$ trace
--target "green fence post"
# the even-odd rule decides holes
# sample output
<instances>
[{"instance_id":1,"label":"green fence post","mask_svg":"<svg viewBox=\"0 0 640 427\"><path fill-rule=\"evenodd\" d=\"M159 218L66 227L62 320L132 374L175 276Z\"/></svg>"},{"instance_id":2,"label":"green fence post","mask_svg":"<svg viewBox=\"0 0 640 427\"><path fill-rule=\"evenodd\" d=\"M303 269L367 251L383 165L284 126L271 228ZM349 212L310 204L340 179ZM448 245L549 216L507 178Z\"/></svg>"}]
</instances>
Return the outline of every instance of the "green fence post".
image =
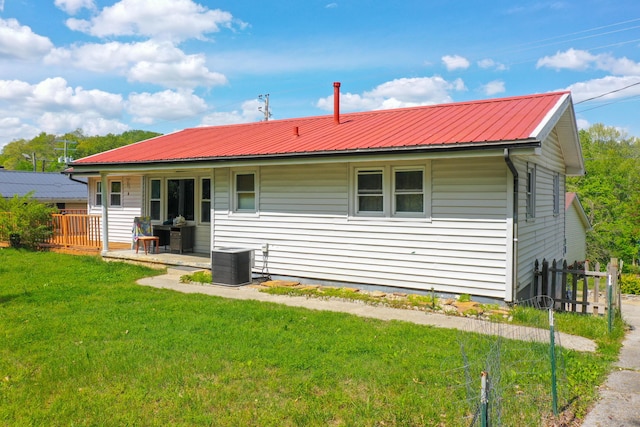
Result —
<instances>
[{"instance_id":1,"label":"green fence post","mask_svg":"<svg viewBox=\"0 0 640 427\"><path fill-rule=\"evenodd\" d=\"M481 375L481 427L488 427L488 403L487 380L488 376L487 372L483 371Z\"/></svg>"},{"instance_id":2,"label":"green fence post","mask_svg":"<svg viewBox=\"0 0 640 427\"><path fill-rule=\"evenodd\" d=\"M608 321L608 331L610 335L613 328L613 313L614 309L613 304L613 290L611 272L607 276L607 299Z\"/></svg>"},{"instance_id":3,"label":"green fence post","mask_svg":"<svg viewBox=\"0 0 640 427\"><path fill-rule=\"evenodd\" d=\"M549 309L549 316L550 338L550 350L551 372L552 401L553 412L556 417L558 414L557 390L556 373L556 368L555 345L554 320L554 314L552 309Z\"/></svg>"}]
</instances>

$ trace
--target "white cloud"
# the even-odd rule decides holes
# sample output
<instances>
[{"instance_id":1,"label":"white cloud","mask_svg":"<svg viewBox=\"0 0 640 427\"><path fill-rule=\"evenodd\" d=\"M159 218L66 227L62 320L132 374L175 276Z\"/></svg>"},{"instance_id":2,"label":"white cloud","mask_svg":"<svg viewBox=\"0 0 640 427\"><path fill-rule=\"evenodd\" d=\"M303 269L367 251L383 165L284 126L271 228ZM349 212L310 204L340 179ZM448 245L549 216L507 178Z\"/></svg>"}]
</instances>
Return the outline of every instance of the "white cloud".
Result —
<instances>
[{"instance_id":1,"label":"white cloud","mask_svg":"<svg viewBox=\"0 0 640 427\"><path fill-rule=\"evenodd\" d=\"M46 79L33 85L17 80L0 80L0 101L4 100L9 105L16 109L23 109L26 113L43 114L48 111L64 111L79 112L94 111L98 114L109 117L116 117L120 115L122 110L122 96L98 90L85 90L81 87L70 88L65 79L57 77Z\"/></svg>"},{"instance_id":2,"label":"white cloud","mask_svg":"<svg viewBox=\"0 0 640 427\"><path fill-rule=\"evenodd\" d=\"M450 83L438 75L433 77L411 78L403 78L383 83L370 91L366 91L362 95L347 93L340 95L340 101L341 109L345 111L361 111L408 107L452 102L450 91L462 91L466 90L464 83L460 78ZM318 100L317 107L329 111L333 110L333 95Z\"/></svg>"},{"instance_id":3,"label":"white cloud","mask_svg":"<svg viewBox=\"0 0 640 427\"><path fill-rule=\"evenodd\" d=\"M626 98L633 96L640 96L640 85L632 86L622 91L610 93L610 92L621 89L636 83L640 82L640 76L627 76L623 77L607 76L606 77L572 84L564 90L570 90L572 94L573 102L576 103L590 98L597 97L599 101ZM600 97L603 93L608 95Z\"/></svg>"},{"instance_id":4,"label":"white cloud","mask_svg":"<svg viewBox=\"0 0 640 427\"><path fill-rule=\"evenodd\" d=\"M583 50L569 49L564 52L559 52L552 56L547 56L542 58L537 61L537 68L546 67L557 69L566 69L582 71L591 68L612 73L616 75L640 75L640 63L636 62L625 57L620 58L616 58L609 54L603 54L595 55Z\"/></svg>"},{"instance_id":5,"label":"white cloud","mask_svg":"<svg viewBox=\"0 0 640 427\"><path fill-rule=\"evenodd\" d=\"M93 0L55 0L54 5L69 14L74 15L80 10L85 8L91 10L95 10L95 5Z\"/></svg>"},{"instance_id":6,"label":"white cloud","mask_svg":"<svg viewBox=\"0 0 640 427\"><path fill-rule=\"evenodd\" d=\"M222 85L227 83L226 77L222 74L209 71L205 64L205 59L204 55L190 55L185 57L182 61L173 63L164 63L144 61L136 63L128 73L128 78L133 81L145 82L159 84L166 87L177 88L192 88L198 86L204 86L208 87Z\"/></svg>"},{"instance_id":7,"label":"white cloud","mask_svg":"<svg viewBox=\"0 0 640 427\"><path fill-rule=\"evenodd\" d=\"M201 98L195 95L190 91L177 91L165 90L165 91L154 93L132 93L129 97L127 105L127 111L134 117L134 121L146 124L152 124L159 120L175 120L195 117L207 110L206 102Z\"/></svg>"},{"instance_id":8,"label":"white cloud","mask_svg":"<svg viewBox=\"0 0 640 427\"><path fill-rule=\"evenodd\" d=\"M5 20L0 18L0 57L5 57L23 59L35 59L41 57L53 48L53 44L48 38L33 33L30 27L20 25L18 21L14 19L9 19Z\"/></svg>"},{"instance_id":9,"label":"white cloud","mask_svg":"<svg viewBox=\"0 0 640 427\"><path fill-rule=\"evenodd\" d=\"M124 108L124 103L120 95L98 90L86 90L81 87L70 87L64 78L57 77L46 79L33 85L19 80L0 80L0 117L4 117L0 124L0 133L5 141L11 138L29 138L43 131L56 134L71 131L81 127L85 133L94 134L113 132L121 132L129 128L119 121Z\"/></svg>"},{"instance_id":10,"label":"white cloud","mask_svg":"<svg viewBox=\"0 0 640 427\"><path fill-rule=\"evenodd\" d=\"M92 111L78 113L66 112L48 112L43 114L38 120L38 124L41 130L47 133L54 134L62 134L74 129L82 129L84 134L91 135L103 135L109 133L119 134L129 129L130 127L116 120L109 120L99 116Z\"/></svg>"},{"instance_id":11,"label":"white cloud","mask_svg":"<svg viewBox=\"0 0 640 427\"><path fill-rule=\"evenodd\" d=\"M470 62L465 58L459 55L446 55L441 58L443 62L447 69L447 70L452 71L458 69L466 69L470 67Z\"/></svg>"},{"instance_id":12,"label":"white cloud","mask_svg":"<svg viewBox=\"0 0 640 427\"><path fill-rule=\"evenodd\" d=\"M564 52L558 52L552 56L546 56L538 60L536 66L537 68L546 67L557 69L586 70L597 58L593 55L586 51L578 50L571 48Z\"/></svg>"},{"instance_id":13,"label":"white cloud","mask_svg":"<svg viewBox=\"0 0 640 427\"><path fill-rule=\"evenodd\" d=\"M591 125L591 124L589 121L585 119L577 118L576 120L577 126L579 130L584 130L588 129Z\"/></svg>"},{"instance_id":14,"label":"white cloud","mask_svg":"<svg viewBox=\"0 0 640 427\"><path fill-rule=\"evenodd\" d=\"M506 66L504 64L495 62L494 60L488 58L477 61L477 64L480 68L485 69L494 69L498 71L502 71L506 70Z\"/></svg>"},{"instance_id":15,"label":"white cloud","mask_svg":"<svg viewBox=\"0 0 640 427\"><path fill-rule=\"evenodd\" d=\"M136 43L127 43L111 42L103 44L87 44L66 49L62 48L53 50L45 59L46 64L72 64L77 67L96 72L107 72L114 71L126 76L129 81L136 81L156 84L171 88L193 88L198 86L209 87L227 84L227 78L222 74L210 71L206 65L206 59L203 54L187 55L170 42L148 41Z\"/></svg>"},{"instance_id":16,"label":"white cloud","mask_svg":"<svg viewBox=\"0 0 640 427\"><path fill-rule=\"evenodd\" d=\"M265 115L257 109L263 105L258 99L254 100L249 100L242 103L241 111L236 110L229 112L215 112L204 117L201 122L200 126L212 126L233 124L255 122L262 120Z\"/></svg>"},{"instance_id":17,"label":"white cloud","mask_svg":"<svg viewBox=\"0 0 640 427\"><path fill-rule=\"evenodd\" d=\"M205 34L217 32L222 28L232 28L234 22L242 28L245 24L234 20L230 13L218 9L212 10L188 0L159 1L155 0L122 0L109 7L106 7L96 16L89 20L68 19L67 25L70 29L84 32L98 37L121 36L139 36L179 41L191 38L203 39Z\"/></svg>"},{"instance_id":18,"label":"white cloud","mask_svg":"<svg viewBox=\"0 0 640 427\"><path fill-rule=\"evenodd\" d=\"M504 81L498 80L494 80L482 86L482 89L485 94L490 96L491 95L499 94L500 93L504 93L506 90Z\"/></svg>"}]
</instances>

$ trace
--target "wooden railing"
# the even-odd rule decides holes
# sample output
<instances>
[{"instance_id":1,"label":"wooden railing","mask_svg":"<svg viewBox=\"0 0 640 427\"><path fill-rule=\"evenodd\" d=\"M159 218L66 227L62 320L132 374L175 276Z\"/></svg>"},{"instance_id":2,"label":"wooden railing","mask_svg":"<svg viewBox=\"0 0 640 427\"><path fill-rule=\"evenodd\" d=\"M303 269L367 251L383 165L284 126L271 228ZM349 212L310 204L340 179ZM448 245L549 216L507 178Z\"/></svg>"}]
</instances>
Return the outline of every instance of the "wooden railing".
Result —
<instances>
[{"instance_id":1,"label":"wooden railing","mask_svg":"<svg viewBox=\"0 0 640 427\"><path fill-rule=\"evenodd\" d=\"M74 214L52 214L53 235L46 244L63 247L94 248L98 249L102 247L101 234L101 215Z\"/></svg>"}]
</instances>

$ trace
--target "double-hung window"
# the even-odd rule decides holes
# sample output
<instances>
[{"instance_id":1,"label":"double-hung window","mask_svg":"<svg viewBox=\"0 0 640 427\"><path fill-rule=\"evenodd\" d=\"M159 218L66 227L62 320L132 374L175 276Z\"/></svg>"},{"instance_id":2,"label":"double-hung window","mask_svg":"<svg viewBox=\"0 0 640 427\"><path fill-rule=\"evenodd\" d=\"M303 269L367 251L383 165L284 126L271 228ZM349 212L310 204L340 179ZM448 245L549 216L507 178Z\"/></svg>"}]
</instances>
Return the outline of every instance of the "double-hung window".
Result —
<instances>
[{"instance_id":1,"label":"double-hung window","mask_svg":"<svg viewBox=\"0 0 640 427\"><path fill-rule=\"evenodd\" d=\"M393 189L393 211L394 215L403 216L412 216L421 215L425 213L424 206L425 201L424 186L424 169L399 169L394 169L393 178L394 182Z\"/></svg>"},{"instance_id":2,"label":"double-hung window","mask_svg":"<svg viewBox=\"0 0 640 427\"><path fill-rule=\"evenodd\" d=\"M201 210L200 214L202 223L210 223L211 219L211 178L203 178L201 181Z\"/></svg>"},{"instance_id":3,"label":"double-hung window","mask_svg":"<svg viewBox=\"0 0 640 427\"><path fill-rule=\"evenodd\" d=\"M361 169L357 171L357 214L361 214L365 213L375 215L381 215L384 211L384 175L382 169Z\"/></svg>"},{"instance_id":4,"label":"double-hung window","mask_svg":"<svg viewBox=\"0 0 640 427\"><path fill-rule=\"evenodd\" d=\"M102 206L102 182L97 180L96 185L95 202L95 206Z\"/></svg>"},{"instance_id":5,"label":"double-hung window","mask_svg":"<svg viewBox=\"0 0 640 427\"><path fill-rule=\"evenodd\" d=\"M553 215L557 217L560 213L560 175L556 173L553 177Z\"/></svg>"},{"instance_id":6,"label":"double-hung window","mask_svg":"<svg viewBox=\"0 0 640 427\"><path fill-rule=\"evenodd\" d=\"M149 212L151 220L161 220L161 185L162 181L159 179L150 179L150 212Z\"/></svg>"},{"instance_id":7,"label":"double-hung window","mask_svg":"<svg viewBox=\"0 0 640 427\"><path fill-rule=\"evenodd\" d=\"M110 195L109 193L110 201L110 206L122 206L122 181L111 181L110 186Z\"/></svg>"},{"instance_id":8,"label":"double-hung window","mask_svg":"<svg viewBox=\"0 0 640 427\"><path fill-rule=\"evenodd\" d=\"M256 174L253 172L238 172L234 174L234 212L256 212Z\"/></svg>"},{"instance_id":9,"label":"double-hung window","mask_svg":"<svg viewBox=\"0 0 640 427\"><path fill-rule=\"evenodd\" d=\"M378 167L364 167L354 168L354 190L353 215L361 217L384 217L407 218L428 217L430 213L429 206L429 197L427 193L428 173L428 165L400 166L387 165Z\"/></svg>"},{"instance_id":10,"label":"double-hung window","mask_svg":"<svg viewBox=\"0 0 640 427\"><path fill-rule=\"evenodd\" d=\"M535 214L536 206L535 208L536 199L535 195L536 191L536 169L535 164L528 164L527 167L526 195L526 216L527 220L531 220L535 219Z\"/></svg>"}]
</instances>

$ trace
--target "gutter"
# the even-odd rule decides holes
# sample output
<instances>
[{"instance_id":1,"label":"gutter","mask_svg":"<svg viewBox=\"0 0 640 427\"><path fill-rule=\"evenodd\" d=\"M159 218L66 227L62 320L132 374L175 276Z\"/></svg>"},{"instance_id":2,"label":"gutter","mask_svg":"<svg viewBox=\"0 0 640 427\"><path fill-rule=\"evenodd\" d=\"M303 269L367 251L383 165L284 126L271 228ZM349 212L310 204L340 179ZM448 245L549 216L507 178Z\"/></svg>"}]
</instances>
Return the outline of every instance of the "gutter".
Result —
<instances>
[{"instance_id":1,"label":"gutter","mask_svg":"<svg viewBox=\"0 0 640 427\"><path fill-rule=\"evenodd\" d=\"M512 233L513 237L512 244L512 301L515 300L517 289L517 283L518 274L517 276L518 253L518 221L519 187L519 177L518 172L510 157L510 153L508 148L504 148L504 160L513 176L513 211L512 218L513 216Z\"/></svg>"}]
</instances>

